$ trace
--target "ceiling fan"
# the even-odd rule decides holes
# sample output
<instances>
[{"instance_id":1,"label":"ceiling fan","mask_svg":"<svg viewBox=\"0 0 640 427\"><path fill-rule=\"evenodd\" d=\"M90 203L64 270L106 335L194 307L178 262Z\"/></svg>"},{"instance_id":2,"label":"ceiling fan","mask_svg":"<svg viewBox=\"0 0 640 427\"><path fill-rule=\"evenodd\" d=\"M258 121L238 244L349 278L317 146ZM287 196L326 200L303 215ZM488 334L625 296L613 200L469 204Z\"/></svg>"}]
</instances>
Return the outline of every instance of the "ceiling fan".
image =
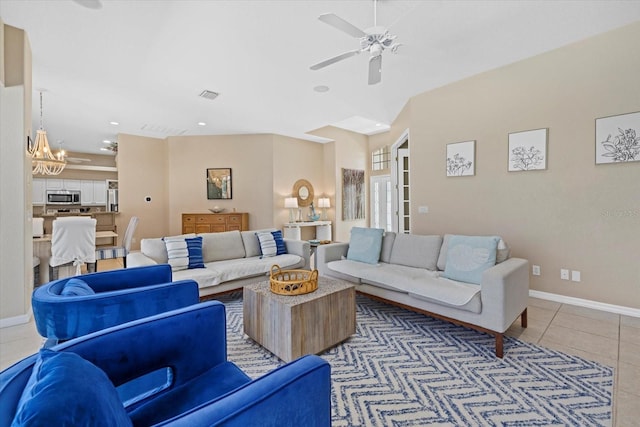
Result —
<instances>
[{"instance_id":1,"label":"ceiling fan","mask_svg":"<svg viewBox=\"0 0 640 427\"><path fill-rule=\"evenodd\" d=\"M318 19L352 36L360 39L360 48L346 52L311 66L310 70L318 70L342 60L359 54L365 52L370 52L369 64L368 81L369 86L381 82L382 60L382 54L387 48L393 53L397 53L398 48L401 44L394 42L397 36L391 35L385 27L377 26L377 1L374 0L374 26L363 31L347 21L332 13L320 15Z\"/></svg>"}]
</instances>

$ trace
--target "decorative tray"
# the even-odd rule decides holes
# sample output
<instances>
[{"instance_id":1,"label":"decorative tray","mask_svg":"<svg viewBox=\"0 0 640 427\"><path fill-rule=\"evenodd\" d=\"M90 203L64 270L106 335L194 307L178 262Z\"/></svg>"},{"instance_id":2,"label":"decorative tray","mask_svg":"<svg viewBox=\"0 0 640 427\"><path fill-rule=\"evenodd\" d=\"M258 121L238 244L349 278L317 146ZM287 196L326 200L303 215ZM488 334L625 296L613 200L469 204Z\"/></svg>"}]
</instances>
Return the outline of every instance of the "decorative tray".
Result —
<instances>
[{"instance_id":1,"label":"decorative tray","mask_svg":"<svg viewBox=\"0 0 640 427\"><path fill-rule=\"evenodd\" d=\"M279 266L274 264L271 268L270 275L270 288L271 292L281 295L299 295L313 292L317 289L318 283L318 270L282 270Z\"/></svg>"}]
</instances>

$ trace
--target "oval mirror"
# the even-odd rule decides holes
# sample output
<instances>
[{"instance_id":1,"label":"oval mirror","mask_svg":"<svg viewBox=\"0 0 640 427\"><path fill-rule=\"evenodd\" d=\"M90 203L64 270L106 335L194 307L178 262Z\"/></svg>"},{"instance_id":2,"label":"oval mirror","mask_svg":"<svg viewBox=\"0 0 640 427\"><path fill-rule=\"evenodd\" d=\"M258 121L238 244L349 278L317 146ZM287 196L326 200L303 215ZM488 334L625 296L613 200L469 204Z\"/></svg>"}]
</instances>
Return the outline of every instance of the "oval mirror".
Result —
<instances>
[{"instance_id":1,"label":"oval mirror","mask_svg":"<svg viewBox=\"0 0 640 427\"><path fill-rule=\"evenodd\" d=\"M312 186L309 181L303 179L299 179L294 185L293 190L293 194L298 200L298 207L305 207L309 206L313 202L314 196L314 191Z\"/></svg>"}]
</instances>

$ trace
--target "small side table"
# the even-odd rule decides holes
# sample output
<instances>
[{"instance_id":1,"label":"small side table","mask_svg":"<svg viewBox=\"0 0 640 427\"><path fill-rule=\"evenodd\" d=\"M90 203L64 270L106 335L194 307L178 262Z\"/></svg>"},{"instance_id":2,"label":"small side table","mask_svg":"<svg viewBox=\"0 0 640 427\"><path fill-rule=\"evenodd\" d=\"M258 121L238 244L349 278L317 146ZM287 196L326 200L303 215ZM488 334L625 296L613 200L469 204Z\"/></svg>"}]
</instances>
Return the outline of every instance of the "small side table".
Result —
<instances>
[{"instance_id":1,"label":"small side table","mask_svg":"<svg viewBox=\"0 0 640 427\"><path fill-rule=\"evenodd\" d=\"M288 239L297 240L302 240L302 236L301 227L315 227L315 239L322 240L331 240L331 221L308 221L304 222L299 222L285 223L283 227L284 229L283 237Z\"/></svg>"},{"instance_id":2,"label":"small side table","mask_svg":"<svg viewBox=\"0 0 640 427\"><path fill-rule=\"evenodd\" d=\"M292 296L278 295L271 292L269 281L244 286L243 294L243 324L244 333L285 362L291 361L305 354L317 354L345 340L356 332L355 286L351 283L336 279L320 277L317 290L308 294Z\"/></svg>"}]
</instances>

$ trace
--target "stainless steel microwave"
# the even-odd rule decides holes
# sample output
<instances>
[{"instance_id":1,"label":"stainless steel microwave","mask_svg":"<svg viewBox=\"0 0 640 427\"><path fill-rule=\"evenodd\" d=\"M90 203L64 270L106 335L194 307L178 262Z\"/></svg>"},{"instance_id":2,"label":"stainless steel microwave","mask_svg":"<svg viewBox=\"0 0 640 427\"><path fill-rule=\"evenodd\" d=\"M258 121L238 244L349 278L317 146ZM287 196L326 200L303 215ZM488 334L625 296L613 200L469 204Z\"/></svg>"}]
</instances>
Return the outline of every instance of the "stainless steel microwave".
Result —
<instances>
[{"instance_id":1,"label":"stainless steel microwave","mask_svg":"<svg viewBox=\"0 0 640 427\"><path fill-rule=\"evenodd\" d=\"M47 204L56 205L81 205L80 195L80 191L73 191L61 190L59 191L47 191Z\"/></svg>"}]
</instances>

